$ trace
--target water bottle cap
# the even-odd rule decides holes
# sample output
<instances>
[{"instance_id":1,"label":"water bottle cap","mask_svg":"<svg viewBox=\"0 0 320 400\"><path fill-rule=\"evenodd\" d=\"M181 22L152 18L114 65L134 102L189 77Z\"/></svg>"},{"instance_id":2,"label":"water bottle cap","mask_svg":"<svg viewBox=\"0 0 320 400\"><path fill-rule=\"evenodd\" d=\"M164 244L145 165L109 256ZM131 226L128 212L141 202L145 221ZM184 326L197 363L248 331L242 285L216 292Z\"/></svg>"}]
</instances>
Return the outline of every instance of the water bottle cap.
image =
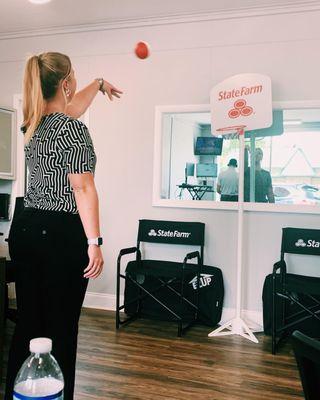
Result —
<instances>
[{"instance_id":1,"label":"water bottle cap","mask_svg":"<svg viewBox=\"0 0 320 400\"><path fill-rule=\"evenodd\" d=\"M30 341L30 345L29 348L31 353L47 353L51 352L52 348L52 340L48 338L35 338Z\"/></svg>"}]
</instances>

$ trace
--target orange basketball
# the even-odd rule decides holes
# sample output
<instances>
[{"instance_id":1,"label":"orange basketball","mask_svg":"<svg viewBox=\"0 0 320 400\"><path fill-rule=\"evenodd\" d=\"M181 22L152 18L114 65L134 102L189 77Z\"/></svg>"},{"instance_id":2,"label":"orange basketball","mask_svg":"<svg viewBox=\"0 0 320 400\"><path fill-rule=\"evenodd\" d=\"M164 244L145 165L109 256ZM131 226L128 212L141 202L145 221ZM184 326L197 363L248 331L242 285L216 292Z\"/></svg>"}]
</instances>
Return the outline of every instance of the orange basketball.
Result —
<instances>
[{"instance_id":1,"label":"orange basketball","mask_svg":"<svg viewBox=\"0 0 320 400\"><path fill-rule=\"evenodd\" d=\"M149 47L147 43L142 41L141 41L136 44L135 51L136 56L141 59L144 59L148 57L150 52L149 51Z\"/></svg>"}]
</instances>

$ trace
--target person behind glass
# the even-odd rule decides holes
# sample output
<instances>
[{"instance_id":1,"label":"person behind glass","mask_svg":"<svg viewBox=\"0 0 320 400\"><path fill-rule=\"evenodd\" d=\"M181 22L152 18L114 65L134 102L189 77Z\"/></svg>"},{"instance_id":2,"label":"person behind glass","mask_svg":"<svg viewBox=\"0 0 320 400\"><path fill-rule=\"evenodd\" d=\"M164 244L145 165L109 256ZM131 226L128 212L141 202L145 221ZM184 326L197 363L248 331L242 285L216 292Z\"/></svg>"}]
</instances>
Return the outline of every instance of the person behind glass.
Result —
<instances>
[{"instance_id":1,"label":"person behind glass","mask_svg":"<svg viewBox=\"0 0 320 400\"><path fill-rule=\"evenodd\" d=\"M233 202L238 201L238 174L236 170L237 166L237 160L233 158L228 162L228 169L221 172L218 177L217 190L220 195L220 201L226 201Z\"/></svg>"},{"instance_id":2,"label":"person behind glass","mask_svg":"<svg viewBox=\"0 0 320 400\"><path fill-rule=\"evenodd\" d=\"M72 400L74 395L75 367L77 347L78 321L89 278L96 278L101 274L104 262L101 250L98 197L94 181L96 157L92 141L87 126L77 119L83 114L99 91L106 93L111 101L114 97L120 97L121 92L102 78L96 79L81 91L75 94L77 84L74 69L68 56L53 51L30 57L25 66L23 93L23 130L25 134L25 155L29 173L28 186L24 199L25 208L11 227L9 235L9 252L16 270L16 289L18 320L12 340L8 361L5 400L12 400L14 380L22 364L29 354L29 340L36 337L50 337L53 341L53 353L61 368L65 379L64 400Z\"/></svg>"},{"instance_id":3,"label":"person behind glass","mask_svg":"<svg viewBox=\"0 0 320 400\"><path fill-rule=\"evenodd\" d=\"M263 150L260 148L256 148L255 151L255 202L274 203L275 201L272 184L272 180L270 172L266 170L261 167L261 163L263 158ZM250 167L248 167L248 150L246 147L245 152L245 161L244 184L244 201L250 202Z\"/></svg>"}]
</instances>

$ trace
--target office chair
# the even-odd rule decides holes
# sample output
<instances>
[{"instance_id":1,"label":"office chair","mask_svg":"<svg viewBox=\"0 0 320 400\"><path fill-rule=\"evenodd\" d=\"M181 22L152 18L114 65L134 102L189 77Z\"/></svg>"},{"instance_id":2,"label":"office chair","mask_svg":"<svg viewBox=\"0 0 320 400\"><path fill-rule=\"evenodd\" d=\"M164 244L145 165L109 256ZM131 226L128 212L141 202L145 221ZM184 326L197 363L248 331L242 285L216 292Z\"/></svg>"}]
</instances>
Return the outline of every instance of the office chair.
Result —
<instances>
[{"instance_id":1,"label":"office chair","mask_svg":"<svg viewBox=\"0 0 320 400\"><path fill-rule=\"evenodd\" d=\"M181 222L148 220L140 219L136 247L127 248L120 250L117 263L117 283L116 326L117 330L122 325L128 323L141 316L145 316L144 311L151 303L162 310L164 314L164 319L176 321L178 325L178 333L179 337L198 320L199 304L199 282L203 261L204 232L205 224L197 222ZM180 263L166 260L158 260L142 259L141 248L141 242L160 244L159 243L175 245L197 246L199 250L188 253ZM130 261L127 265L125 274L121 273L121 260L123 255L135 254L135 261ZM120 306L120 282L121 278L126 282L124 304ZM195 288L190 297L187 293L187 284L194 278ZM129 316L122 321L120 317L120 310L125 311ZM128 300L128 292L130 288L134 295ZM195 264L188 262L193 259L198 260Z\"/></svg>"},{"instance_id":2,"label":"office chair","mask_svg":"<svg viewBox=\"0 0 320 400\"><path fill-rule=\"evenodd\" d=\"M11 320L12 322L16 322L17 318L17 313L16 309L9 307L8 288L8 283L15 283L15 270L14 263L10 260L5 259L5 283L6 281L5 290L5 317ZM12 225L18 217L24 208L24 197L17 197L15 202L15 206L11 224ZM8 242L8 237L4 240Z\"/></svg>"},{"instance_id":3,"label":"office chair","mask_svg":"<svg viewBox=\"0 0 320 400\"><path fill-rule=\"evenodd\" d=\"M5 328L6 319L10 319L14 324L17 320L17 310L9 307L8 290L8 284L14 282L15 282L15 271L13 262L11 260L7 260L5 257L1 257L0 260L0 382L2 375L3 353L4 342ZM16 198L14 213L11 224L15 220L24 208L23 197ZM8 237L4 240L8 242Z\"/></svg>"},{"instance_id":4,"label":"office chair","mask_svg":"<svg viewBox=\"0 0 320 400\"><path fill-rule=\"evenodd\" d=\"M292 338L293 348L299 371L304 394L306 400L319 400L320 396L320 341L311 338L298 331L294 331Z\"/></svg>"},{"instance_id":5,"label":"office chair","mask_svg":"<svg viewBox=\"0 0 320 400\"><path fill-rule=\"evenodd\" d=\"M272 278L272 354L275 354L280 341L292 333L296 326L312 318L319 324L320 320L320 277L315 277L289 273L287 271L287 263L285 259L286 254L296 254L310 256L320 256L320 230L312 229L288 228L283 228L281 251L281 260L274 264Z\"/></svg>"},{"instance_id":6,"label":"office chair","mask_svg":"<svg viewBox=\"0 0 320 400\"><path fill-rule=\"evenodd\" d=\"M6 294L5 290L6 286L5 277L5 259L4 257L0 257L0 383L1 381L2 374L3 356L4 342L5 332L5 317L4 313L5 309L5 302L2 300L5 298Z\"/></svg>"}]
</instances>

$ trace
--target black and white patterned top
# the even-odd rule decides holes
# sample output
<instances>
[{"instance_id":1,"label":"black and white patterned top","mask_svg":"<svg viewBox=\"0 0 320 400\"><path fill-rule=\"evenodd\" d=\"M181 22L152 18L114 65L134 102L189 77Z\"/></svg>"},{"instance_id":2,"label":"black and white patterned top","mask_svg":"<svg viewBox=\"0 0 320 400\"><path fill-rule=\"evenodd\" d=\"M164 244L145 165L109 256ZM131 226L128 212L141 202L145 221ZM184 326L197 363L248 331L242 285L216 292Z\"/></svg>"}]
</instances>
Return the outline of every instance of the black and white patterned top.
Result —
<instances>
[{"instance_id":1,"label":"black and white patterned top","mask_svg":"<svg viewBox=\"0 0 320 400\"><path fill-rule=\"evenodd\" d=\"M78 214L78 212L73 192L68 177L68 173L81 173L90 172L94 174L96 162L96 157L92 141L87 127L82 122L62 113L53 113L43 117L34 133L32 137L25 147L26 162L29 174L27 192L24 199L24 206L43 210L62 211Z\"/></svg>"}]
</instances>

